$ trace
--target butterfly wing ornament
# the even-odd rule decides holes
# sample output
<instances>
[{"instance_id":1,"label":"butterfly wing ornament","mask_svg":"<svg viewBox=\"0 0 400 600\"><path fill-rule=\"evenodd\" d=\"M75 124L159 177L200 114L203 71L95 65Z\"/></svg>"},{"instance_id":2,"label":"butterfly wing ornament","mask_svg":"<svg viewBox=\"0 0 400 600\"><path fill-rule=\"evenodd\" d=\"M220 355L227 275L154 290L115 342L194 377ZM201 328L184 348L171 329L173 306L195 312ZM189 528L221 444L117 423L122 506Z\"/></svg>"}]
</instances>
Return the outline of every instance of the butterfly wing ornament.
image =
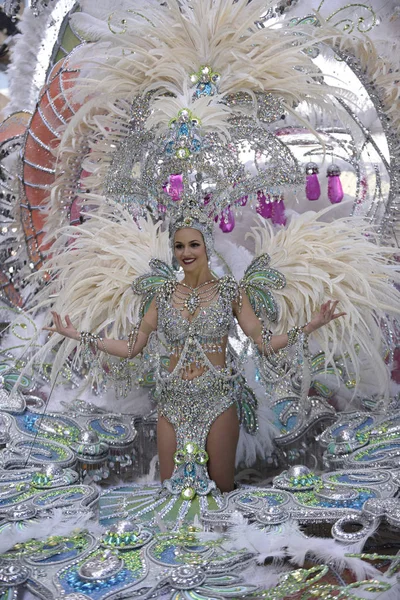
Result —
<instances>
[{"instance_id":1,"label":"butterfly wing ornament","mask_svg":"<svg viewBox=\"0 0 400 600\"><path fill-rule=\"evenodd\" d=\"M269 321L276 322L279 314L278 305L271 290L279 290L285 287L286 283L285 277L277 270L269 267L270 257L266 252L254 259L246 270L244 276L240 282L240 286L246 293L254 311L258 317L266 316Z\"/></svg>"},{"instance_id":2,"label":"butterfly wing ornament","mask_svg":"<svg viewBox=\"0 0 400 600\"><path fill-rule=\"evenodd\" d=\"M158 259L152 259L149 264L151 272L140 276L133 282L132 289L134 293L142 296L139 312L140 319L144 316L157 292L162 286L171 285L173 286L176 281L176 277L173 268L163 261Z\"/></svg>"}]
</instances>

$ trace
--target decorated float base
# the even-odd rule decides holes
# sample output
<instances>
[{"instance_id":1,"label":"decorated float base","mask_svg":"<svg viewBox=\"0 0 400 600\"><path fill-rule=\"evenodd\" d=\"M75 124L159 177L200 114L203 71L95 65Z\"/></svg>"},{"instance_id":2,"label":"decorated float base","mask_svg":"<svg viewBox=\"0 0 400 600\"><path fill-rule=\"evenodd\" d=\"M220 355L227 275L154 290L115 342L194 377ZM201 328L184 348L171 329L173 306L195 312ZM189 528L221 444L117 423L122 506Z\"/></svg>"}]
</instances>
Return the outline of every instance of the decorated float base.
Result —
<instances>
[{"instance_id":1,"label":"decorated float base","mask_svg":"<svg viewBox=\"0 0 400 600\"><path fill-rule=\"evenodd\" d=\"M378 413L362 412L343 413L317 437L319 469L311 470L305 463L315 461L315 446L302 465L280 466L270 485L247 485L241 482L231 494L215 493L187 500L180 495L173 496L151 479L154 468L154 421L95 411L95 407L82 401L73 403L64 414L43 414L28 396L22 397L31 408L10 406L0 414L2 442L0 480L0 600L65 599L72 600L131 598L205 599L236 598L363 598L396 599L400 593L400 501L397 496L400 483L400 410L392 410L390 418ZM267 477L275 461L285 458L285 432L277 441L280 448L257 478ZM298 448L307 435L315 438L312 425L306 432L299 422L292 430L289 446L297 436ZM256 471L242 472L242 478L256 478ZM315 427L321 429L320 419L315 420Z\"/></svg>"}]
</instances>

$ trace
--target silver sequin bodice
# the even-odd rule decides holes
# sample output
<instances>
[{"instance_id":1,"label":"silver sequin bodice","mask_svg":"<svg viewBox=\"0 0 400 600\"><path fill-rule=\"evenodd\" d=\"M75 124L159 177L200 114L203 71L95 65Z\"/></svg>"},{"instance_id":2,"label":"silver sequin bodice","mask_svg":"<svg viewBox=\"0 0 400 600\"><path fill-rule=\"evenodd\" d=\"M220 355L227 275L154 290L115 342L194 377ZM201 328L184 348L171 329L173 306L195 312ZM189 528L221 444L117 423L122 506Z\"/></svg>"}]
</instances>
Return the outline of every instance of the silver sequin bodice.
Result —
<instances>
[{"instance_id":1,"label":"silver sequin bodice","mask_svg":"<svg viewBox=\"0 0 400 600\"><path fill-rule=\"evenodd\" d=\"M224 341L234 323L232 307L232 301L238 296L238 286L234 279L228 275L219 280L218 295L208 306L201 307L197 315L190 320L182 316L181 311L172 304L173 290L170 286L160 290L157 297L158 317L158 330L164 337L170 353L180 356L182 365L191 363L204 364L205 354L223 351Z\"/></svg>"},{"instance_id":2,"label":"silver sequin bodice","mask_svg":"<svg viewBox=\"0 0 400 600\"><path fill-rule=\"evenodd\" d=\"M167 302L160 302L158 316L158 329L162 331L168 343L172 345L182 345L188 336L197 337L201 343L213 342L221 339L228 334L233 319L232 308L226 306L220 295L211 305L201 308L199 313L190 321L186 318L182 316L181 311Z\"/></svg>"}]
</instances>

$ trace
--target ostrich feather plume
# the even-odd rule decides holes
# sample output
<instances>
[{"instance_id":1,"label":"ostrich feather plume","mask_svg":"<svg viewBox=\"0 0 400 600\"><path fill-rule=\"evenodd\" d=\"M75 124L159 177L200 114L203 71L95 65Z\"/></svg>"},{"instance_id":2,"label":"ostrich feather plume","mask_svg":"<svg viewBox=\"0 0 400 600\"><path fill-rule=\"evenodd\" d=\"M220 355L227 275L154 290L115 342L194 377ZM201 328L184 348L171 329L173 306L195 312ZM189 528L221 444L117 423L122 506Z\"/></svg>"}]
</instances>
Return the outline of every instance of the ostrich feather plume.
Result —
<instances>
[{"instance_id":1,"label":"ostrich feather plume","mask_svg":"<svg viewBox=\"0 0 400 600\"><path fill-rule=\"evenodd\" d=\"M391 317L398 317L400 313L400 294L393 283L400 281L399 265L394 261L395 249L377 244L373 230L365 220L354 218L341 218L328 223L321 220L335 208L330 207L318 213L307 212L292 220L286 228L275 229L264 219L247 234L255 242L255 254L269 253L271 260L271 266L281 272L287 278L284 289L273 291L281 312L277 324L272 326L274 333L279 334L300 323L307 323L326 300L339 300L338 310L345 312L345 316L331 322L314 333L313 337L326 355L326 364L332 361L335 355L348 356L354 369L356 382L359 381L359 361L357 357L358 349L368 358L381 393L387 395L389 382L388 370L383 358L385 347L385 334L383 325Z\"/></svg>"},{"instance_id":2,"label":"ostrich feather plume","mask_svg":"<svg viewBox=\"0 0 400 600\"><path fill-rule=\"evenodd\" d=\"M68 314L77 329L97 333L106 330L108 336L114 338L127 337L138 317L140 297L133 294L131 287L134 278L149 271L149 262L151 258L158 258L170 263L171 259L168 231L160 231L161 223L153 224L151 217L135 222L128 212L117 205L109 208L109 214L94 214L84 223L78 227L67 227L59 231L58 237L52 247L52 254L39 274L48 273L52 278L51 282L35 299L35 311L52 309L64 316ZM54 334L35 357L36 362L62 341L54 360L52 372L56 373L74 348L78 347L76 359L79 357L79 344L74 340L62 338L59 334Z\"/></svg>"}]
</instances>

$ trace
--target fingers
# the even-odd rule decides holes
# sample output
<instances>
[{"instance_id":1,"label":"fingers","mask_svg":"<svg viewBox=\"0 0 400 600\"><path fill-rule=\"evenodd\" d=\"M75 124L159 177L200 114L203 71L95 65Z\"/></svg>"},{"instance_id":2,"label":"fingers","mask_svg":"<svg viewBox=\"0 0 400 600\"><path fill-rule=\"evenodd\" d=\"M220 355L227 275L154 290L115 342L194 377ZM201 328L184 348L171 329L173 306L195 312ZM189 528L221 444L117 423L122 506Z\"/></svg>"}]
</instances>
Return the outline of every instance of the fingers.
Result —
<instances>
[{"instance_id":1,"label":"fingers","mask_svg":"<svg viewBox=\"0 0 400 600\"><path fill-rule=\"evenodd\" d=\"M64 327L61 316L56 312L55 311L51 311L52 316L53 314L53 319L55 327L55 330L60 333L63 333L64 328L65 330L65 325ZM68 326L68 322L66 318L66 322Z\"/></svg>"},{"instance_id":2,"label":"fingers","mask_svg":"<svg viewBox=\"0 0 400 600\"><path fill-rule=\"evenodd\" d=\"M341 313L337 313L332 316L332 319L336 319L343 316L345 316L348 314L345 312L339 312Z\"/></svg>"},{"instance_id":3,"label":"fingers","mask_svg":"<svg viewBox=\"0 0 400 600\"><path fill-rule=\"evenodd\" d=\"M59 314L54 311L51 311L52 316L53 314L53 319L56 330L59 330L62 326L61 318Z\"/></svg>"},{"instance_id":4,"label":"fingers","mask_svg":"<svg viewBox=\"0 0 400 600\"><path fill-rule=\"evenodd\" d=\"M322 304L320 311L321 316L323 320L326 324L333 320L346 315L347 313L343 312L337 313L335 311L340 301L337 300L333 301L328 301Z\"/></svg>"}]
</instances>

